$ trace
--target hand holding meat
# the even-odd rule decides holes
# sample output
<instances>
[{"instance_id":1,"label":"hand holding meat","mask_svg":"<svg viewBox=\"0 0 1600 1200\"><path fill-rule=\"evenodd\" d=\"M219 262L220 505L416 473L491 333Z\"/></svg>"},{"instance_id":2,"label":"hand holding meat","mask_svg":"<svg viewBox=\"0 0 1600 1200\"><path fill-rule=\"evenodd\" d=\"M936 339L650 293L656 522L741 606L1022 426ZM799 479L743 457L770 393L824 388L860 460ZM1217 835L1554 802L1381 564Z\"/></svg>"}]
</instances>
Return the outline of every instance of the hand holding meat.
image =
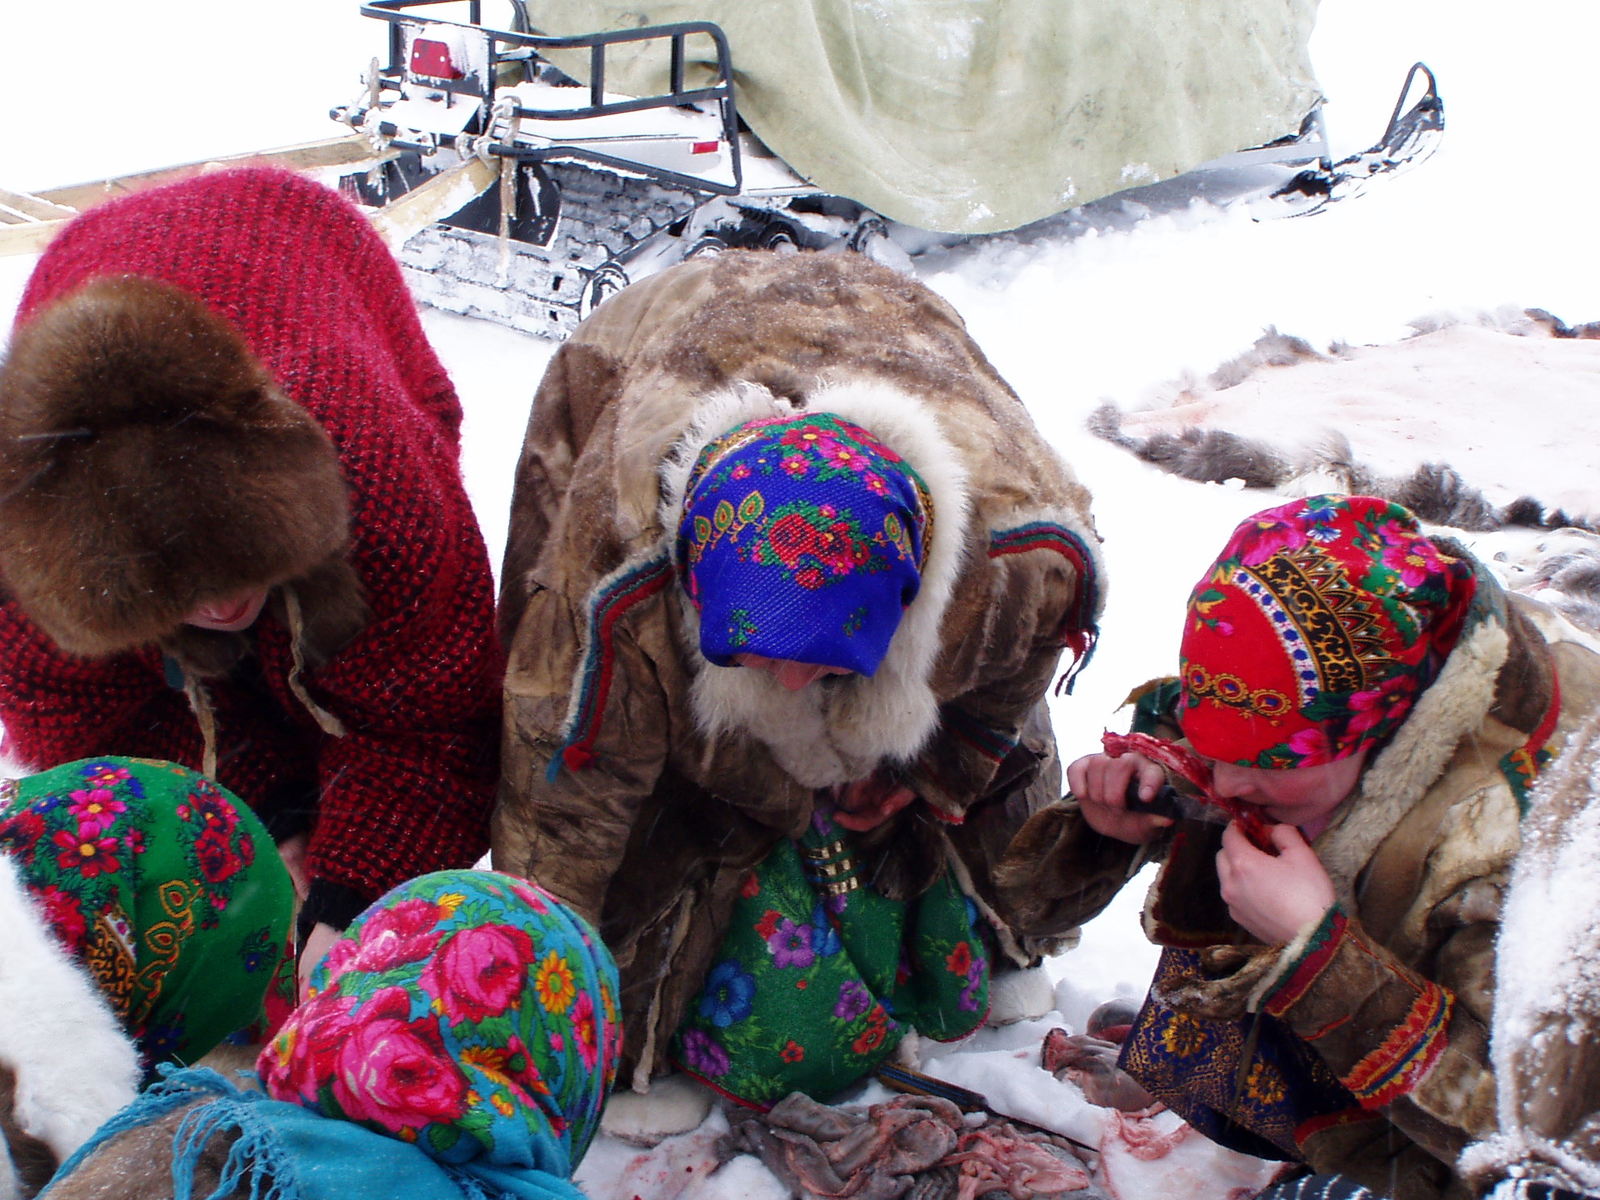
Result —
<instances>
[{"instance_id":1,"label":"hand holding meat","mask_svg":"<svg viewBox=\"0 0 1600 1200\"><path fill-rule=\"evenodd\" d=\"M1327 912L1334 902L1334 889L1326 871L1298 829L1282 823L1270 827L1276 855L1257 849L1235 822L1224 831L1221 850L1217 853L1217 870L1221 893L1235 921L1266 944L1285 944Z\"/></svg>"},{"instance_id":2,"label":"hand holding meat","mask_svg":"<svg viewBox=\"0 0 1600 1200\"><path fill-rule=\"evenodd\" d=\"M1067 769L1068 788L1077 799L1084 818L1094 830L1104 836L1133 844L1145 844L1155 839L1174 822L1171 817L1145 812L1135 812L1129 808L1127 798L1131 785L1137 783L1137 794L1141 800L1152 800L1166 779L1162 769L1149 759L1135 752L1116 758L1103 754L1086 756L1073 762Z\"/></svg>"},{"instance_id":3,"label":"hand holding meat","mask_svg":"<svg viewBox=\"0 0 1600 1200\"><path fill-rule=\"evenodd\" d=\"M1090 1104L1132 1113L1144 1113L1157 1105L1151 1095L1116 1064L1120 1048L1115 1042L1088 1035L1068 1035L1065 1029L1057 1028L1048 1033L1042 1046L1042 1065L1052 1074L1079 1087Z\"/></svg>"}]
</instances>

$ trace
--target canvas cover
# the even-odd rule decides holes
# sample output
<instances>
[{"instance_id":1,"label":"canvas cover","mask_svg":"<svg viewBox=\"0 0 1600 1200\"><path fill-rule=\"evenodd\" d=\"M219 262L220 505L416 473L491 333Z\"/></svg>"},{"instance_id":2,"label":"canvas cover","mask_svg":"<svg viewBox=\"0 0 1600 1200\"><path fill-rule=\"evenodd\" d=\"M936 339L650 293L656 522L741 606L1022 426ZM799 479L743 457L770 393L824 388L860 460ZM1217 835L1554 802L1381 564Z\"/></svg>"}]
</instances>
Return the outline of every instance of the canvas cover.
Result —
<instances>
[{"instance_id":1,"label":"canvas cover","mask_svg":"<svg viewBox=\"0 0 1600 1200\"><path fill-rule=\"evenodd\" d=\"M1318 0L725 0L533 0L529 12L540 33L567 35L692 20L714 20L729 37L740 114L770 148L809 181L910 225L952 234L1008 230L1122 189L1171 177L1216 157L1294 133L1319 94L1306 50ZM669 63L661 42L608 58L606 90L639 95L665 91ZM551 55L569 74L587 80L585 56ZM702 37L689 39L690 60L702 63L701 83L712 42Z\"/></svg>"}]
</instances>

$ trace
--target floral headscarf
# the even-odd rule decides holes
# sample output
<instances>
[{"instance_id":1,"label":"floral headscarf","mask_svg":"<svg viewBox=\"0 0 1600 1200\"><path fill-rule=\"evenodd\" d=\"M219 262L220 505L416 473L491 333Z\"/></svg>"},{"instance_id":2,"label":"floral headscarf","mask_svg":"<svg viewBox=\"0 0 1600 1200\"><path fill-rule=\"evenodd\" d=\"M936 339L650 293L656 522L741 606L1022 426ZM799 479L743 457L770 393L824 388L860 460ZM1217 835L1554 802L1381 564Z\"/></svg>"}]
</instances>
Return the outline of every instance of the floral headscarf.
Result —
<instances>
[{"instance_id":1,"label":"floral headscarf","mask_svg":"<svg viewBox=\"0 0 1600 1200\"><path fill-rule=\"evenodd\" d=\"M268 1035L293 1004L293 969L289 931L294 902L292 883L267 831L246 805L202 775L173 763L126 758L101 758L70 763L4 784L0 794L0 850L14 861L31 898L63 946L83 964L139 1050L147 1070L161 1062L195 1062L230 1033L255 1024Z\"/></svg>"},{"instance_id":2,"label":"floral headscarf","mask_svg":"<svg viewBox=\"0 0 1600 1200\"><path fill-rule=\"evenodd\" d=\"M1476 587L1472 562L1444 551L1423 535L1413 514L1398 505L1368 496L1321 496L1291 502L1246 519L1191 595L1181 649L1179 721L1194 750L1211 758L1248 767L1287 768L1318 765L1348 757L1392 734L1439 670L1456 641Z\"/></svg>"},{"instance_id":3,"label":"floral headscarf","mask_svg":"<svg viewBox=\"0 0 1600 1200\"><path fill-rule=\"evenodd\" d=\"M834 667L871 676L882 661L904 610L916 596L932 524L931 500L915 470L869 432L826 413L752 420L720 436L704 449L689 479L676 549L685 587L701 618L700 649L710 662L726 667L739 652Z\"/></svg>"},{"instance_id":4,"label":"floral headscarf","mask_svg":"<svg viewBox=\"0 0 1600 1200\"><path fill-rule=\"evenodd\" d=\"M493 1177L526 1170L566 1179L588 1148L616 1070L621 1041L615 964L593 928L541 889L522 880L492 872L459 870L428 874L394 889L356 920L312 972L309 994L256 1064L268 1096L405 1141L446 1167Z\"/></svg>"}]
</instances>

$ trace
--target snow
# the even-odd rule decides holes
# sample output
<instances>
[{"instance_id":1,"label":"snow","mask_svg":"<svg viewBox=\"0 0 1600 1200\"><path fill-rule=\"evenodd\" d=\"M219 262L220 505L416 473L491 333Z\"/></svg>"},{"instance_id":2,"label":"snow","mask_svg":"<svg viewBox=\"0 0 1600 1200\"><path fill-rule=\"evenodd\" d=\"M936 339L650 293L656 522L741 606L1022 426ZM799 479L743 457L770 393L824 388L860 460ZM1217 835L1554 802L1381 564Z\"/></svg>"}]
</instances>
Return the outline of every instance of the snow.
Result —
<instances>
[{"instance_id":1,"label":"snow","mask_svg":"<svg viewBox=\"0 0 1600 1200\"><path fill-rule=\"evenodd\" d=\"M1340 427L1387 469L1426 457L1453 462L1483 486L1534 492L1587 512L1600 512L1600 479L1593 470L1599 372L1557 384L1542 370L1450 388L1491 372L1479 351L1481 317L1541 306L1571 324L1600 318L1600 244L1588 212L1600 175L1584 122L1598 100L1591 48L1600 43L1600 7L1591 0L1527 0L1515 7L1483 0L1323 0L1312 48L1336 156L1377 140L1409 63L1424 58L1436 71L1446 107L1447 133L1433 160L1317 217L1271 221L1157 188L1136 203L1103 202L1039 230L922 256L919 273L964 314L974 335L1093 493L1111 591L1099 650L1073 695L1053 702L1064 758L1092 751L1133 684L1173 670L1183 598L1236 522L1278 496L1167 477L1084 431L1085 416L1106 400L1155 423L1185 419L1161 408L1189 383L1212 408L1283 444L1302 444L1313 427ZM5 19L9 57L0 186L28 190L334 133L325 111L354 97L382 31L352 4L286 0L268 9L202 0L164 0L159 22L108 0L73 5L13 5ZM1102 999L1141 995L1155 958L1137 927L1143 877L1085 930L1081 946L1049 962L1058 1012L1045 1020L979 1034L963 1047L931 1050L923 1065L988 1095L996 1106L1094 1140L1107 1115L1037 1067L1037 1042L1053 1023L1076 1029ZM492 553L503 544L513 471L529 402L553 344L464 318L429 311L424 322L463 395L465 475ZM1296 377L1285 376L1271 406L1197 384L1272 326L1317 348L1382 346L1455 319L1464 320L1404 387L1390 379L1359 413L1334 391L1298 397ZM579 1177L594 1196L721 1200L782 1194L754 1159L708 1174L706 1155L720 1116L695 1133L648 1156L603 1137ZM1215 1157L1198 1166L1174 1153L1165 1173L1144 1165L1117 1178L1120 1200L1222 1197L1250 1171ZM32 260L0 258L0 314L13 309ZM1522 551L1526 538L1464 535L1482 557ZM1309 389L1318 368L1294 367Z\"/></svg>"}]
</instances>

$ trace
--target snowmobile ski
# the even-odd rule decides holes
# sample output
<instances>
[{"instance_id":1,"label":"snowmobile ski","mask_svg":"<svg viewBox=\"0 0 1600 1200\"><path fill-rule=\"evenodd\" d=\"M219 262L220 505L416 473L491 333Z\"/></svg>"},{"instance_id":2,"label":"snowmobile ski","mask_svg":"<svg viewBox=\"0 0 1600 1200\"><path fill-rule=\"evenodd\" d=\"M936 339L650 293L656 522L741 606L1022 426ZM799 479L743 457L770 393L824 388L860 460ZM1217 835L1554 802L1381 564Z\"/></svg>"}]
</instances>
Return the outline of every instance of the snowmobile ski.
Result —
<instances>
[{"instance_id":1,"label":"snowmobile ski","mask_svg":"<svg viewBox=\"0 0 1600 1200\"><path fill-rule=\"evenodd\" d=\"M1272 199L1290 206L1289 216L1305 216L1322 211L1332 204L1361 194L1373 178L1407 169L1429 158L1436 149L1444 128L1444 112L1435 77L1428 65L1416 61L1409 70L1382 138L1373 147L1332 164L1304 169L1270 195ZM1423 79L1421 95L1407 107L1407 101L1417 87L1419 76Z\"/></svg>"}]
</instances>

